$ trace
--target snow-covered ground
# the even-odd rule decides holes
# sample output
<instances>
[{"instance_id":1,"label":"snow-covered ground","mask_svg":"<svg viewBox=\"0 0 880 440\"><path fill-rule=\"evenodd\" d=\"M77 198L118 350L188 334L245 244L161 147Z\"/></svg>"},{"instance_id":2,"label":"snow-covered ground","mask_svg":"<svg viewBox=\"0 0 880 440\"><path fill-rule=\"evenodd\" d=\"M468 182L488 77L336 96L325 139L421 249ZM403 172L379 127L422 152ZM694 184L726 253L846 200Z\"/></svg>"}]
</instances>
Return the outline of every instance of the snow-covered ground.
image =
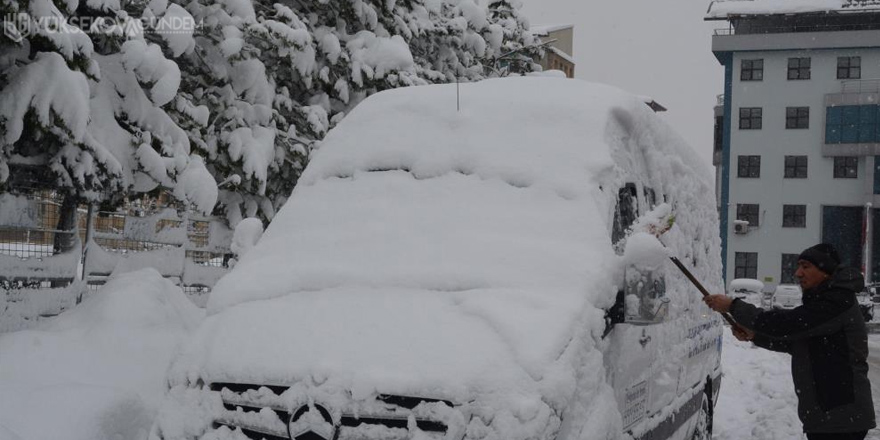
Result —
<instances>
[{"instance_id":1,"label":"snow-covered ground","mask_svg":"<svg viewBox=\"0 0 880 440\"><path fill-rule=\"evenodd\" d=\"M39 329L0 335L0 440L32 440L55 439L77 440L144 439L166 388L165 375L167 365L177 346L202 320L202 312L194 307L179 289L150 269L124 275L115 279L81 305L46 322ZM715 440L804 440L795 410L796 404L787 355L754 348L751 344L737 341L725 330L722 359L725 375L715 416ZM880 402L880 334L870 335L872 385L876 403ZM880 429L869 432L868 440L880 440Z\"/></svg>"},{"instance_id":2,"label":"snow-covered ground","mask_svg":"<svg viewBox=\"0 0 880 440\"><path fill-rule=\"evenodd\" d=\"M76 307L43 323L35 329L0 335L0 440L32 440L55 439L76 440L145 439L166 389L165 372L178 345L203 319L204 312L193 305L179 289L151 268L115 277L101 290Z\"/></svg>"},{"instance_id":3,"label":"snow-covered ground","mask_svg":"<svg viewBox=\"0 0 880 440\"><path fill-rule=\"evenodd\" d=\"M751 343L738 341L725 329L722 357L724 372L720 397L716 407L714 433L713 438L719 440L805 440L796 411L797 402L790 371L790 355L772 352L754 347ZM872 386L874 390L875 412L880 402L880 364L871 364ZM880 333L868 337L873 360L880 358ZM880 440L880 429L870 431L867 440Z\"/></svg>"}]
</instances>

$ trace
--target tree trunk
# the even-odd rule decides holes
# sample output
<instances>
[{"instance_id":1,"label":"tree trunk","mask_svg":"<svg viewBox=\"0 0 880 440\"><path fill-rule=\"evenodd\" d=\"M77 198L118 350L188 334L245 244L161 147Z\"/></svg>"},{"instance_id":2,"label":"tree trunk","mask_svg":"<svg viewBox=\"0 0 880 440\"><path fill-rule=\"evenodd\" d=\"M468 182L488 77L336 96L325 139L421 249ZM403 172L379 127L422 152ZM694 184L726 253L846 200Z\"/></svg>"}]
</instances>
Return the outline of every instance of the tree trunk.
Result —
<instances>
[{"instance_id":1,"label":"tree trunk","mask_svg":"<svg viewBox=\"0 0 880 440\"><path fill-rule=\"evenodd\" d=\"M59 214L58 222L55 229L58 231L66 231L62 233L57 231L54 235L53 253L58 254L65 253L73 250L76 244L77 234L77 198L71 194L66 194L63 199Z\"/></svg>"}]
</instances>

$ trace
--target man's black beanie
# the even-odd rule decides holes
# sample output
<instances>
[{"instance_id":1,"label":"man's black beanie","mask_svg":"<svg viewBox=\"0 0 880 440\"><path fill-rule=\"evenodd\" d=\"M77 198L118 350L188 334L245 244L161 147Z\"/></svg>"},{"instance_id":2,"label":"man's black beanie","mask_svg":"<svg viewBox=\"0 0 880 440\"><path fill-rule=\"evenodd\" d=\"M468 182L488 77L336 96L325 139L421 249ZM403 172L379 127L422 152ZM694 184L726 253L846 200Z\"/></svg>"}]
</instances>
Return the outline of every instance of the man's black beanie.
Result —
<instances>
[{"instance_id":1,"label":"man's black beanie","mask_svg":"<svg viewBox=\"0 0 880 440\"><path fill-rule=\"evenodd\" d=\"M811 263L824 272L832 275L840 264L840 259L838 254L832 245L823 243L811 247L805 250L799 255L798 260L804 260Z\"/></svg>"}]
</instances>

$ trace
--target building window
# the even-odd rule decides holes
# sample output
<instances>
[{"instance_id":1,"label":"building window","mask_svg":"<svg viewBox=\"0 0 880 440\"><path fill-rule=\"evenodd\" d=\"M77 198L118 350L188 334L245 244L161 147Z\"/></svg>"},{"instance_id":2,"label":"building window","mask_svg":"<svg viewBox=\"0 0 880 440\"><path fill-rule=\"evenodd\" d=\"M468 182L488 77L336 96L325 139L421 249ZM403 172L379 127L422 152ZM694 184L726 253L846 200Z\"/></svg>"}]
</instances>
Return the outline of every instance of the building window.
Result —
<instances>
[{"instance_id":1,"label":"building window","mask_svg":"<svg viewBox=\"0 0 880 440\"><path fill-rule=\"evenodd\" d=\"M825 144L875 143L880 142L880 105L845 106L826 107L826 125Z\"/></svg>"},{"instance_id":2,"label":"building window","mask_svg":"<svg viewBox=\"0 0 880 440\"><path fill-rule=\"evenodd\" d=\"M783 205L783 227L793 227L802 228L806 227L806 205Z\"/></svg>"},{"instance_id":3,"label":"building window","mask_svg":"<svg viewBox=\"0 0 880 440\"><path fill-rule=\"evenodd\" d=\"M760 167L761 157L757 155L749 155L745 156L741 155L738 158L738 178L760 178Z\"/></svg>"},{"instance_id":4,"label":"building window","mask_svg":"<svg viewBox=\"0 0 880 440\"><path fill-rule=\"evenodd\" d=\"M740 108L739 128L744 130L749 129L762 129L762 108L758 107L754 108Z\"/></svg>"},{"instance_id":5,"label":"building window","mask_svg":"<svg viewBox=\"0 0 880 440\"><path fill-rule=\"evenodd\" d=\"M737 204L737 215L735 219L748 222L750 227L755 227L759 226L759 204Z\"/></svg>"},{"instance_id":6,"label":"building window","mask_svg":"<svg viewBox=\"0 0 880 440\"><path fill-rule=\"evenodd\" d=\"M838 57L837 62L837 79L861 79L861 57L857 56L852 57Z\"/></svg>"},{"instance_id":7,"label":"building window","mask_svg":"<svg viewBox=\"0 0 880 440\"><path fill-rule=\"evenodd\" d=\"M811 58L807 57L802 57L800 58L789 58L788 63L787 78L790 80L808 80L811 76Z\"/></svg>"},{"instance_id":8,"label":"building window","mask_svg":"<svg viewBox=\"0 0 880 440\"><path fill-rule=\"evenodd\" d=\"M834 157L834 178L858 178L858 157Z\"/></svg>"},{"instance_id":9,"label":"building window","mask_svg":"<svg viewBox=\"0 0 880 440\"><path fill-rule=\"evenodd\" d=\"M741 81L763 81L763 59L753 59L751 60L742 60L741 65Z\"/></svg>"},{"instance_id":10,"label":"building window","mask_svg":"<svg viewBox=\"0 0 880 440\"><path fill-rule=\"evenodd\" d=\"M735 252L735 279L744 278L757 279L757 271L758 253L750 252Z\"/></svg>"},{"instance_id":11,"label":"building window","mask_svg":"<svg viewBox=\"0 0 880 440\"><path fill-rule=\"evenodd\" d=\"M799 254L782 254L780 284L795 284L797 283L795 275Z\"/></svg>"},{"instance_id":12,"label":"building window","mask_svg":"<svg viewBox=\"0 0 880 440\"><path fill-rule=\"evenodd\" d=\"M785 178L808 178L808 156L785 156L784 175Z\"/></svg>"},{"instance_id":13,"label":"building window","mask_svg":"<svg viewBox=\"0 0 880 440\"><path fill-rule=\"evenodd\" d=\"M786 107L786 129L805 129L809 128L809 107Z\"/></svg>"}]
</instances>

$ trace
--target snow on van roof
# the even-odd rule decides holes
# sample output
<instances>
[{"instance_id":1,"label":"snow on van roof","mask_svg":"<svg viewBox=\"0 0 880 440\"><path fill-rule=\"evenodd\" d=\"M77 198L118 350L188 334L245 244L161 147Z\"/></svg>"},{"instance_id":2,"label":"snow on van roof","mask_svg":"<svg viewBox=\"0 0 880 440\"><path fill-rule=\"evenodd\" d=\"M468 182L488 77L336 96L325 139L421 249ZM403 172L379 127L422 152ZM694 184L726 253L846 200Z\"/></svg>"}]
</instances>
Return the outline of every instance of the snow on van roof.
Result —
<instances>
[{"instance_id":1,"label":"snow on van roof","mask_svg":"<svg viewBox=\"0 0 880 440\"><path fill-rule=\"evenodd\" d=\"M602 361L595 345L604 328L604 309L613 304L623 265L611 246L611 224L619 187L631 179L652 186L659 196L677 193L684 208L675 223L701 232L697 238L669 233L667 245L684 255L699 253L703 262L697 275L711 283L721 275L710 169L640 99L617 89L570 79L533 77L501 79L461 85L461 112L456 109L456 85L437 85L384 91L365 100L326 137L286 205L278 213L258 242L217 285L209 299L207 320L172 373L172 381L190 378L287 384L314 377L314 383L346 389L361 397L376 392L449 397L453 401L492 389L515 394L530 402L530 415L548 419L532 424L539 430L553 424L545 405L560 407L571 401L572 382L582 369L601 369ZM609 389L596 382L597 410L616 407ZM538 433L523 432L523 438L541 437Z\"/></svg>"},{"instance_id":2,"label":"snow on van roof","mask_svg":"<svg viewBox=\"0 0 880 440\"><path fill-rule=\"evenodd\" d=\"M500 179L518 187L550 187L566 198L590 189L582 184L614 165L603 137L614 108L633 113L633 117L644 117L647 112L632 110L640 104L637 98L611 87L559 78L509 78L456 85L452 84L392 90L373 96L367 104L357 107L338 128L327 136L323 146L302 176L301 182L309 185L320 179L350 176L359 171L382 169L405 169L418 178L430 178L450 172L459 172L487 179Z\"/></svg>"},{"instance_id":3,"label":"snow on van roof","mask_svg":"<svg viewBox=\"0 0 880 440\"><path fill-rule=\"evenodd\" d=\"M723 19L733 16L760 15L774 15L808 13L835 12L859 12L880 11L880 1L876 0L716 0L710 4L706 19L710 20Z\"/></svg>"}]
</instances>

